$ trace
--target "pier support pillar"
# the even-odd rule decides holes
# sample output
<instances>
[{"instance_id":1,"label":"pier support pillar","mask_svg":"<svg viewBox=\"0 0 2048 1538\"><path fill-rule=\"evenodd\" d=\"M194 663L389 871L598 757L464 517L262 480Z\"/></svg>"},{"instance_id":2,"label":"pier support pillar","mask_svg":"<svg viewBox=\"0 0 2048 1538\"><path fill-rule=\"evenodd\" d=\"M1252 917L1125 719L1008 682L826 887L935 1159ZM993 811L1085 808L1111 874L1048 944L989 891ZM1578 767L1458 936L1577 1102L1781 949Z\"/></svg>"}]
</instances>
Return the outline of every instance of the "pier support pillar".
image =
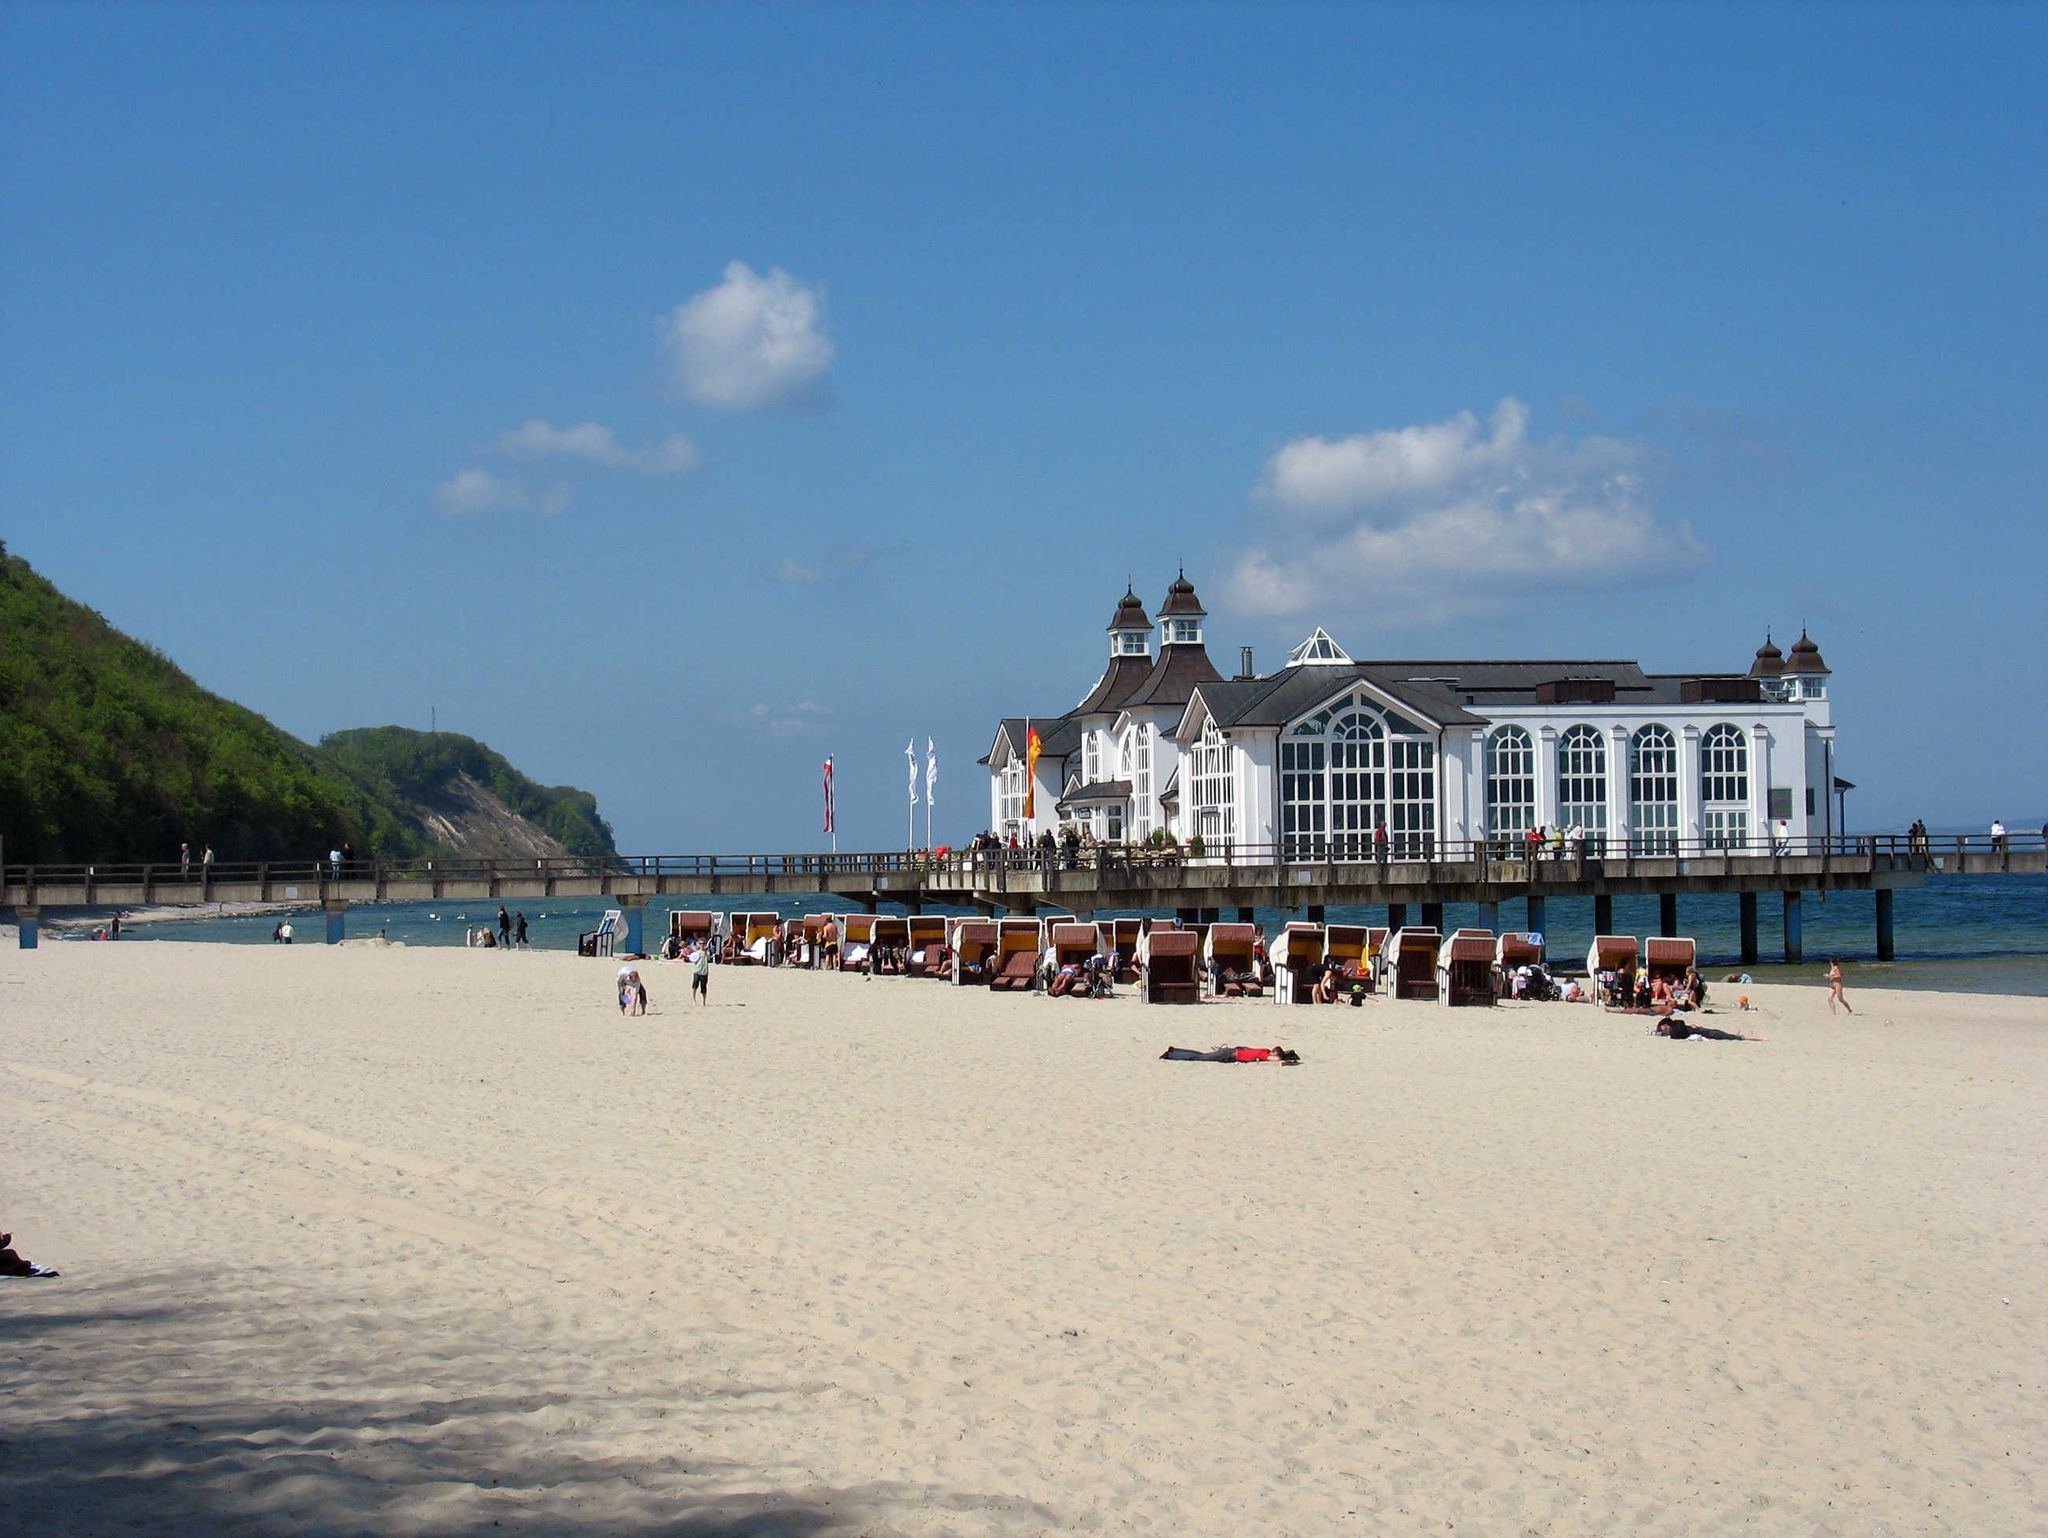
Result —
<instances>
[{"instance_id":1,"label":"pier support pillar","mask_svg":"<svg viewBox=\"0 0 2048 1538\"><path fill-rule=\"evenodd\" d=\"M1546 916L1547 902L1543 896L1532 894L1526 898L1526 928L1530 933L1542 934L1546 933Z\"/></svg>"},{"instance_id":2,"label":"pier support pillar","mask_svg":"<svg viewBox=\"0 0 2048 1538\"><path fill-rule=\"evenodd\" d=\"M1678 898L1676 893L1661 893L1659 897L1659 937L1670 938L1676 937L1678 932Z\"/></svg>"},{"instance_id":3,"label":"pier support pillar","mask_svg":"<svg viewBox=\"0 0 2048 1538\"><path fill-rule=\"evenodd\" d=\"M1881 961L1892 961L1895 954L1894 931L1894 891L1888 887L1875 890L1876 938L1877 959Z\"/></svg>"},{"instance_id":4,"label":"pier support pillar","mask_svg":"<svg viewBox=\"0 0 2048 1538\"><path fill-rule=\"evenodd\" d=\"M18 945L21 950L37 949L39 945L39 934L41 911L40 906L19 906L15 910L18 928Z\"/></svg>"},{"instance_id":5,"label":"pier support pillar","mask_svg":"<svg viewBox=\"0 0 2048 1538\"><path fill-rule=\"evenodd\" d=\"M323 899L322 904L326 922L326 944L339 945L345 937L345 916L350 906L349 901L342 899Z\"/></svg>"},{"instance_id":6,"label":"pier support pillar","mask_svg":"<svg viewBox=\"0 0 2048 1538\"><path fill-rule=\"evenodd\" d=\"M1307 922L1319 925L1326 923L1325 915L1326 910L1324 905L1313 904L1306 907Z\"/></svg>"},{"instance_id":7,"label":"pier support pillar","mask_svg":"<svg viewBox=\"0 0 2048 1538\"><path fill-rule=\"evenodd\" d=\"M1499 929L1499 904L1495 901L1482 901L1478 906L1478 919L1480 927L1497 933Z\"/></svg>"},{"instance_id":8,"label":"pier support pillar","mask_svg":"<svg viewBox=\"0 0 2048 1538\"><path fill-rule=\"evenodd\" d=\"M1237 910L1237 922L1244 924L1251 924L1255 922L1254 911L1253 907L1241 906Z\"/></svg>"},{"instance_id":9,"label":"pier support pillar","mask_svg":"<svg viewBox=\"0 0 2048 1538\"><path fill-rule=\"evenodd\" d=\"M620 906L623 924L623 933L618 942L623 953L645 954L643 918L649 899L645 894L626 895L614 894L611 899Z\"/></svg>"},{"instance_id":10,"label":"pier support pillar","mask_svg":"<svg viewBox=\"0 0 2048 1538\"><path fill-rule=\"evenodd\" d=\"M1788 889L1783 894L1783 931L1784 959L1788 964L1803 961L1803 892Z\"/></svg>"},{"instance_id":11,"label":"pier support pillar","mask_svg":"<svg viewBox=\"0 0 2048 1538\"><path fill-rule=\"evenodd\" d=\"M1440 903L1425 903L1421 904L1422 926L1442 932L1444 925L1443 915L1444 905Z\"/></svg>"},{"instance_id":12,"label":"pier support pillar","mask_svg":"<svg viewBox=\"0 0 2048 1538\"><path fill-rule=\"evenodd\" d=\"M1743 966L1754 966L1758 961L1760 956L1757 894L1753 892L1741 892L1739 896L1739 918L1741 958Z\"/></svg>"},{"instance_id":13,"label":"pier support pillar","mask_svg":"<svg viewBox=\"0 0 2048 1538\"><path fill-rule=\"evenodd\" d=\"M1596 894L1593 899L1593 927L1596 935L1607 935L1613 933L1613 903L1611 894Z\"/></svg>"},{"instance_id":14,"label":"pier support pillar","mask_svg":"<svg viewBox=\"0 0 2048 1538\"><path fill-rule=\"evenodd\" d=\"M1387 926L1390 932L1397 932L1407 925L1407 905L1390 903L1387 907Z\"/></svg>"}]
</instances>

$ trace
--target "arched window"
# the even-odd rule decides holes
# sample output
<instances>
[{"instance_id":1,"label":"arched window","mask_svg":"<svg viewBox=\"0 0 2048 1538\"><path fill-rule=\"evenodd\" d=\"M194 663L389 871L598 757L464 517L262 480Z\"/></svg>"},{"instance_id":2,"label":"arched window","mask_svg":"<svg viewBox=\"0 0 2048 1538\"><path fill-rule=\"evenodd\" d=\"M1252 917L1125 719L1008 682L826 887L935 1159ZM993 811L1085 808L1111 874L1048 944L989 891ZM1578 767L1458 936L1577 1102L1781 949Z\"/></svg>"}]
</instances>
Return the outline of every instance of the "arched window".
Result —
<instances>
[{"instance_id":1,"label":"arched window","mask_svg":"<svg viewBox=\"0 0 2048 1538\"><path fill-rule=\"evenodd\" d=\"M1723 723L1710 727L1701 740L1701 808L1703 840L1711 848L1740 848L1747 844L1749 837L1750 798L1747 737L1736 725Z\"/></svg>"},{"instance_id":2,"label":"arched window","mask_svg":"<svg viewBox=\"0 0 2048 1538\"><path fill-rule=\"evenodd\" d=\"M1202 836L1206 845L1233 838L1235 833L1233 775L1228 749L1215 722L1211 719L1205 722L1203 733L1189 760L1191 832Z\"/></svg>"},{"instance_id":3,"label":"arched window","mask_svg":"<svg viewBox=\"0 0 2048 1538\"><path fill-rule=\"evenodd\" d=\"M1023 829L1023 807L1025 796L1025 764L1021 757L1013 757L1003 768L1001 784L1001 821L1005 834L1021 833Z\"/></svg>"},{"instance_id":4,"label":"arched window","mask_svg":"<svg viewBox=\"0 0 2048 1538\"><path fill-rule=\"evenodd\" d=\"M1339 715L1329 727L1329 830L1331 850L1336 857L1356 859L1370 856L1374 829L1384 813L1387 796L1386 734L1378 715L1354 709Z\"/></svg>"},{"instance_id":5,"label":"arched window","mask_svg":"<svg viewBox=\"0 0 2048 1538\"><path fill-rule=\"evenodd\" d=\"M1604 735L1592 725L1581 724L1569 728L1560 736L1557 754L1558 790L1558 826L1568 832L1576 827L1585 831L1587 853L1601 852L1607 830L1607 767Z\"/></svg>"},{"instance_id":6,"label":"arched window","mask_svg":"<svg viewBox=\"0 0 2048 1538\"><path fill-rule=\"evenodd\" d=\"M1678 755L1675 737L1668 727L1654 724L1640 728L1631 737L1629 773L1632 847L1636 853L1662 855L1675 853L1678 830Z\"/></svg>"},{"instance_id":7,"label":"arched window","mask_svg":"<svg viewBox=\"0 0 2048 1538\"><path fill-rule=\"evenodd\" d=\"M1136 724L1126 730L1121 741L1121 753L1124 772L1132 781L1133 836L1141 840L1149 835L1153 826L1152 808L1151 729L1148 725Z\"/></svg>"},{"instance_id":8,"label":"arched window","mask_svg":"<svg viewBox=\"0 0 2048 1538\"><path fill-rule=\"evenodd\" d=\"M1495 857L1520 856L1527 833L1535 821L1535 752L1529 732L1519 726L1497 728L1486 740L1484 768L1487 835L1495 842Z\"/></svg>"},{"instance_id":9,"label":"arched window","mask_svg":"<svg viewBox=\"0 0 2048 1538\"><path fill-rule=\"evenodd\" d=\"M1370 858L1378 852L1374 833L1383 822L1388 829L1387 855L1398 858L1427 858L1434 846L1436 786L1435 744L1425 729L1385 711L1361 691L1292 728L1281 742L1281 814L1284 857Z\"/></svg>"}]
</instances>

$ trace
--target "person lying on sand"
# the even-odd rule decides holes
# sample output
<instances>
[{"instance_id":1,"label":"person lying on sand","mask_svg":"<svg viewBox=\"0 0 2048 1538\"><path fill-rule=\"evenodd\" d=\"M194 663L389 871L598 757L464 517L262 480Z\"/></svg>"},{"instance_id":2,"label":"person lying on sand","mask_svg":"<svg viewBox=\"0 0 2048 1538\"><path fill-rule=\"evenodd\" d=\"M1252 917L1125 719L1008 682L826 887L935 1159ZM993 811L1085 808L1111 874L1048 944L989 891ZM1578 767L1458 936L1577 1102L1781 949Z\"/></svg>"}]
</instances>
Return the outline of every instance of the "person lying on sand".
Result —
<instances>
[{"instance_id":1,"label":"person lying on sand","mask_svg":"<svg viewBox=\"0 0 2048 1538\"><path fill-rule=\"evenodd\" d=\"M53 1268L27 1261L11 1247L13 1237L11 1233L0 1233L0 1276L31 1278L55 1277L61 1274Z\"/></svg>"},{"instance_id":2,"label":"person lying on sand","mask_svg":"<svg viewBox=\"0 0 2048 1538\"><path fill-rule=\"evenodd\" d=\"M1277 1061L1285 1065L1298 1065L1301 1061L1299 1054L1284 1048L1221 1047L1209 1052L1201 1052L1190 1049L1171 1047L1161 1054L1161 1060L1237 1063Z\"/></svg>"},{"instance_id":3,"label":"person lying on sand","mask_svg":"<svg viewBox=\"0 0 2048 1538\"><path fill-rule=\"evenodd\" d=\"M1692 1039L1696 1038L1721 1041L1767 1041L1765 1036L1723 1031L1692 1024L1677 1016L1671 1016L1659 1020L1655 1030L1657 1035L1674 1040Z\"/></svg>"}]
</instances>

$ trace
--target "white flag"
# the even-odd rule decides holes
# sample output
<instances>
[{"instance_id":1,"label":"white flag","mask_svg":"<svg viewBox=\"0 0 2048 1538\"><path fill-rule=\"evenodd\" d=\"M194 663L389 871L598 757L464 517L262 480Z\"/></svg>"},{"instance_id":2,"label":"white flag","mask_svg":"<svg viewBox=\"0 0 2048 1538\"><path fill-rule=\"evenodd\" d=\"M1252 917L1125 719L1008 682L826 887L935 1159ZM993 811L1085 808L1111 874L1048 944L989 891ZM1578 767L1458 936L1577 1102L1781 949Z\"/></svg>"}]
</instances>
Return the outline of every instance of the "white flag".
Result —
<instances>
[{"instance_id":1,"label":"white flag","mask_svg":"<svg viewBox=\"0 0 2048 1538\"><path fill-rule=\"evenodd\" d=\"M917 785L918 775L914 747L914 739L906 743L906 758L908 769L908 792L910 805L914 805L918 803Z\"/></svg>"},{"instance_id":2,"label":"white flag","mask_svg":"<svg viewBox=\"0 0 2048 1538\"><path fill-rule=\"evenodd\" d=\"M938 770L935 745L932 739L928 737L925 783L927 801L932 802L935 798L935 789Z\"/></svg>"}]
</instances>

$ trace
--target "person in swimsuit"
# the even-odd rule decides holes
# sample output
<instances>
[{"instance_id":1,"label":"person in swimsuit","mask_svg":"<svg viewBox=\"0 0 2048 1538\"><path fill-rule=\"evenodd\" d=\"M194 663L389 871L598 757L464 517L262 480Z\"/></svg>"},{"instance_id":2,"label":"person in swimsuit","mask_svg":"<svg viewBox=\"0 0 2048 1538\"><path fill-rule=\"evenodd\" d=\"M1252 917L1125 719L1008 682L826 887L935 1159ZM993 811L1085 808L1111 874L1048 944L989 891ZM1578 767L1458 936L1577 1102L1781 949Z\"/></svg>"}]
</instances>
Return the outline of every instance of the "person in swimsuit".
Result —
<instances>
[{"instance_id":1,"label":"person in swimsuit","mask_svg":"<svg viewBox=\"0 0 2048 1538\"><path fill-rule=\"evenodd\" d=\"M1837 1004L1844 1010L1853 1015L1853 1008L1849 1006L1843 992L1843 977L1838 959L1830 958L1826 976L1829 987L1828 1002L1830 1013L1835 1013Z\"/></svg>"}]
</instances>

